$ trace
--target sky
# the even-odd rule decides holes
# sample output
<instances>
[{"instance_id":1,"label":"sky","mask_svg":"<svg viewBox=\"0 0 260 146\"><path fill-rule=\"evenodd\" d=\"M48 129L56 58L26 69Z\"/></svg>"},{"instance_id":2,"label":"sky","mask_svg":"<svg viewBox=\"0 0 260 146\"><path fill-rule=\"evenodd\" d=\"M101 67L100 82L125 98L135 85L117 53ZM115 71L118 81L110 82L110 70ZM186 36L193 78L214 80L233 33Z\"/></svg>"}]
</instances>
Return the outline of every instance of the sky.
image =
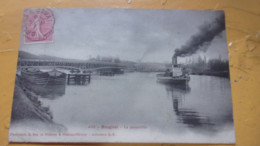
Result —
<instances>
[{"instance_id":1,"label":"sky","mask_svg":"<svg viewBox=\"0 0 260 146\"><path fill-rule=\"evenodd\" d=\"M118 57L122 60L149 62L167 63L170 62L176 48L179 48L187 42L191 36L195 34L199 31L199 27L205 23L213 21L220 12L220 11L177 10L133 9L50 9L53 11L55 19L54 30L54 38L52 43L44 43L24 44L24 29L22 29L20 45L20 50L26 51L38 55L50 55L65 58L86 60L92 57L102 56L109 57ZM227 49L226 32L224 31L215 37L206 52L200 52L190 57L205 56L209 59L212 58L218 58L220 54L224 60L228 58ZM184 58L178 58L181 62L189 57Z\"/></svg>"}]
</instances>

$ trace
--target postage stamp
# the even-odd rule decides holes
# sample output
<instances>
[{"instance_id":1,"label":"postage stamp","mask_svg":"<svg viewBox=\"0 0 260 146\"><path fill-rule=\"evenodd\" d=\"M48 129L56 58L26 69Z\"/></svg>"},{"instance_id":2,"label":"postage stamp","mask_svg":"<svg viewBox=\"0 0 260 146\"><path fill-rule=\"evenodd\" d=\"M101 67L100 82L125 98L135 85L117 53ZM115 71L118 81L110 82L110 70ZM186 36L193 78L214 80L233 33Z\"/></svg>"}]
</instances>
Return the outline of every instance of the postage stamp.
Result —
<instances>
[{"instance_id":1,"label":"postage stamp","mask_svg":"<svg viewBox=\"0 0 260 146\"><path fill-rule=\"evenodd\" d=\"M25 10L24 23L24 42L27 43L33 43L48 42L52 42L53 40L53 33L54 21L55 21L53 13L50 9L27 9L29 10Z\"/></svg>"}]
</instances>

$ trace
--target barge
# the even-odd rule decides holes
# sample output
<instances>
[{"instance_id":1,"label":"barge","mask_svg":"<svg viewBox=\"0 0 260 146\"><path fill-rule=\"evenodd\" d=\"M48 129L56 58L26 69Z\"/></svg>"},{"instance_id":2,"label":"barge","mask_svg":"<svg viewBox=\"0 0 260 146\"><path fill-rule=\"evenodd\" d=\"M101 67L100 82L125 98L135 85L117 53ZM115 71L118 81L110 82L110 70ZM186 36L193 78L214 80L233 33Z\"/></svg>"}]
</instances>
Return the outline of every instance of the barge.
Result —
<instances>
[{"instance_id":1,"label":"barge","mask_svg":"<svg viewBox=\"0 0 260 146\"><path fill-rule=\"evenodd\" d=\"M58 71L55 69L52 70L47 72L40 71L39 69L31 68L26 68L21 70L21 75L20 75L22 83L23 86L28 90L33 92L38 95L41 95L41 97L52 99L54 99L61 96L65 94L66 76L67 76L65 73Z\"/></svg>"},{"instance_id":2,"label":"barge","mask_svg":"<svg viewBox=\"0 0 260 146\"><path fill-rule=\"evenodd\" d=\"M47 72L43 72L38 69L32 68L26 68L21 70L21 76L23 80L33 85L42 85L46 86L51 85L65 85L66 81L66 74L55 69L54 69L51 71Z\"/></svg>"}]
</instances>

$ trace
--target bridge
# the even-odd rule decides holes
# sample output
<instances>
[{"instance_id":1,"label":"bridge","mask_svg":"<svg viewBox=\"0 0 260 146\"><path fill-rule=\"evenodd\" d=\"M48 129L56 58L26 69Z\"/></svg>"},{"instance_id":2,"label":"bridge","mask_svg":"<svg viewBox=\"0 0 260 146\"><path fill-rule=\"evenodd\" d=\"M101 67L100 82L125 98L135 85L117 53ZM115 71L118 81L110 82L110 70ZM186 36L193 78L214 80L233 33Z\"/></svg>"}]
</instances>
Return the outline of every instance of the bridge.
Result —
<instances>
[{"instance_id":1,"label":"bridge","mask_svg":"<svg viewBox=\"0 0 260 146\"><path fill-rule=\"evenodd\" d=\"M84 72L103 71L116 70L126 68L122 64L113 62L95 61L85 61L80 62L74 61L68 62L70 61L56 60L45 60L27 59L18 59L18 68L34 67L39 68L58 68L70 70L72 71L75 70L79 72Z\"/></svg>"}]
</instances>

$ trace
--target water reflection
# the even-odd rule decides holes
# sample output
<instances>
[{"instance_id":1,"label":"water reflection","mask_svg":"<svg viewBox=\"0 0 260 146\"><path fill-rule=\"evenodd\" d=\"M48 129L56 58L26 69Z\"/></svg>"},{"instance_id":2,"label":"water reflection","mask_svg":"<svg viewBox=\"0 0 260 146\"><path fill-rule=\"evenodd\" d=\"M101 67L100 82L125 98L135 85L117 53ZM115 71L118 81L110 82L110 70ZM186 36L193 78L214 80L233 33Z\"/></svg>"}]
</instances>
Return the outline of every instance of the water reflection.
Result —
<instances>
[{"instance_id":1,"label":"water reflection","mask_svg":"<svg viewBox=\"0 0 260 146\"><path fill-rule=\"evenodd\" d=\"M141 73L130 73L119 76L107 77L93 76L91 83L86 86L76 85L66 85L66 94L57 100L43 100L45 105L49 105L55 121L64 125L70 130L74 130L80 127L84 130L88 130L85 124L102 124L106 123L113 124L143 124L147 125L152 129L158 129L163 132L179 133L180 131L184 133L189 130L202 132L206 135L220 131L233 126L232 119L232 108L230 92L230 87L225 84L229 84L229 80L225 79L208 76L191 76L191 80L187 86L178 86L156 83L155 74Z\"/></svg>"},{"instance_id":2,"label":"water reflection","mask_svg":"<svg viewBox=\"0 0 260 146\"><path fill-rule=\"evenodd\" d=\"M36 94L39 95L44 98L51 99L51 100L56 99L64 95L65 93L66 87L65 83L64 85L50 85L46 86L40 85L33 85L27 86L28 89L32 91Z\"/></svg>"},{"instance_id":3,"label":"water reflection","mask_svg":"<svg viewBox=\"0 0 260 146\"><path fill-rule=\"evenodd\" d=\"M189 86L189 85L184 86L180 86L168 84L164 84L168 95L170 95L172 98L173 110L177 117L177 123L181 123L186 125L189 127L193 128L200 127L198 128L205 127L209 128L213 126L215 126L214 125L208 116L202 115L197 111L195 109L189 108L184 107L185 101L185 95L189 93L190 93L191 89Z\"/></svg>"}]
</instances>

